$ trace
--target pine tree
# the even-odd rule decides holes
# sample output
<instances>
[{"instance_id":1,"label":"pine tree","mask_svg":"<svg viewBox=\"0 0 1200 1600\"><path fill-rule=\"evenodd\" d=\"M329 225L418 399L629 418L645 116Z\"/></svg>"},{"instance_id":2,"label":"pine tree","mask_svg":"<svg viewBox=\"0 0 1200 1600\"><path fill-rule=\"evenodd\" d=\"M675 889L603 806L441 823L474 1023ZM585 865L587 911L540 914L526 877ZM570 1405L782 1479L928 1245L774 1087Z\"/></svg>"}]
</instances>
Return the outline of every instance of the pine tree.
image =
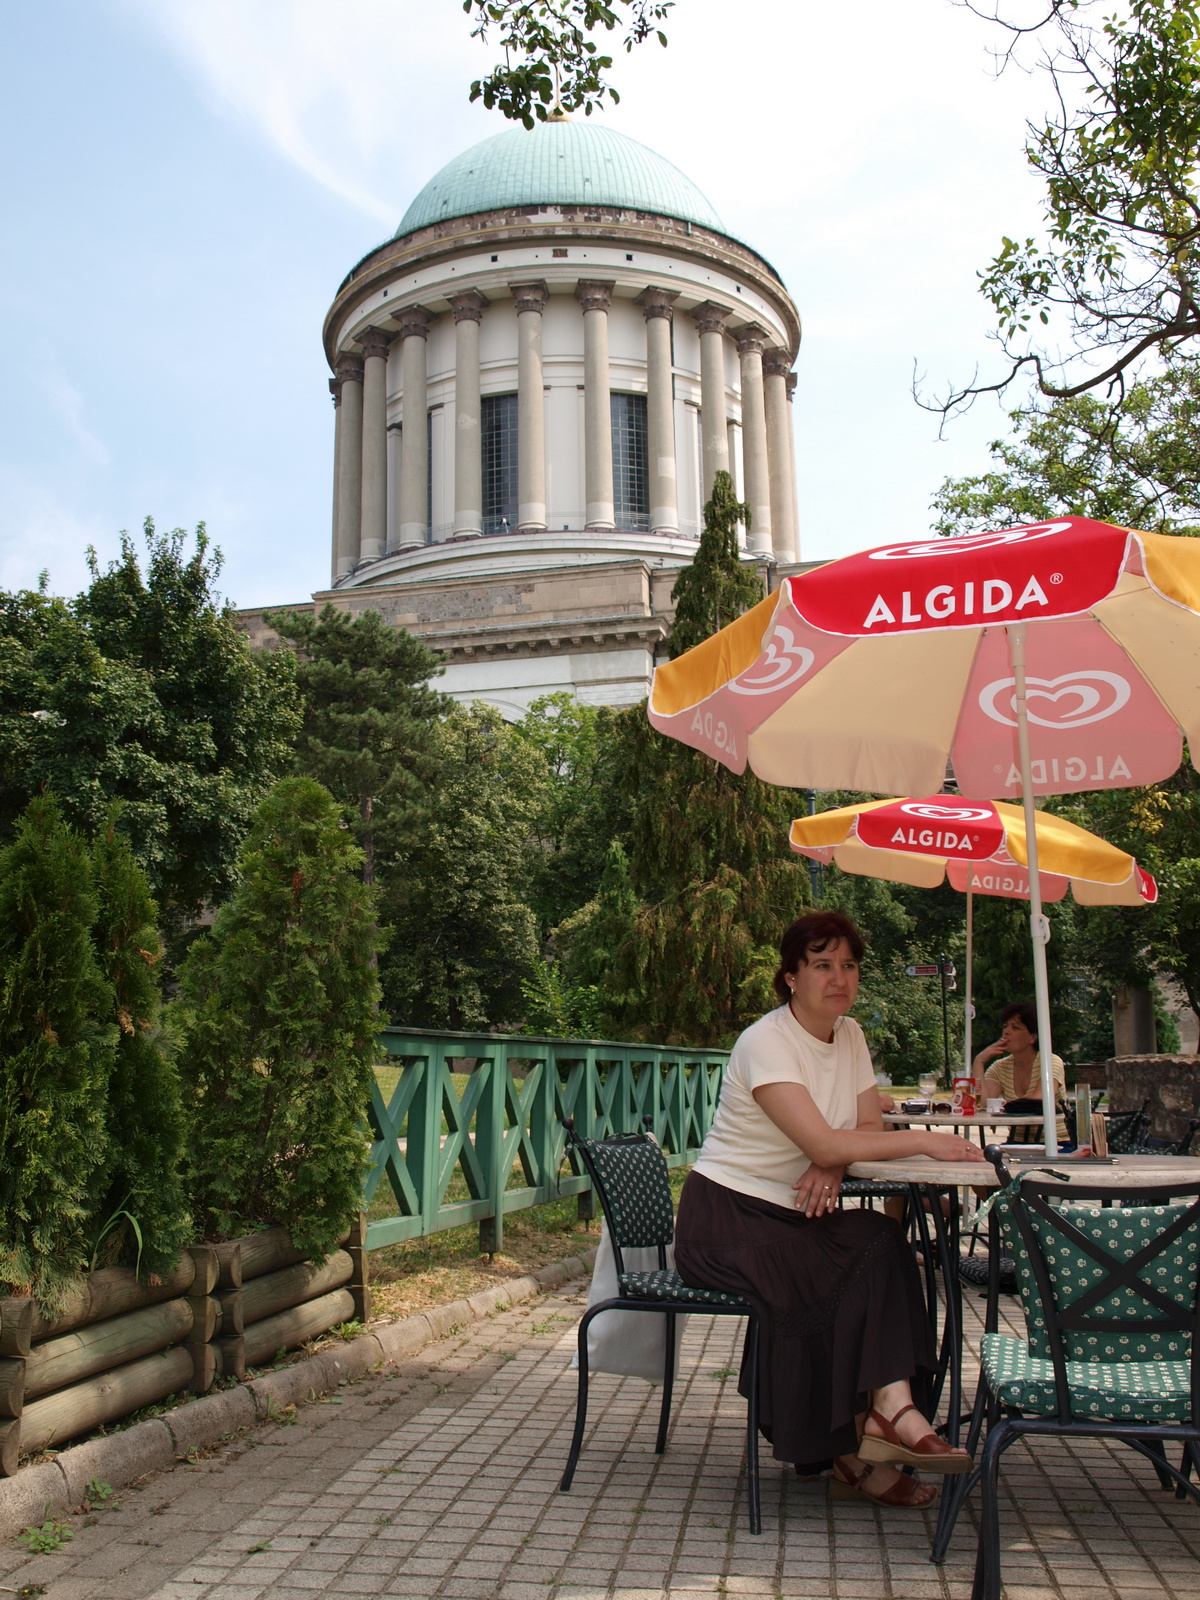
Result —
<instances>
[{"instance_id":1,"label":"pine tree","mask_svg":"<svg viewBox=\"0 0 1200 1600\"><path fill-rule=\"evenodd\" d=\"M118 830L119 807L114 804L91 849L97 904L94 938L100 968L113 990L112 1015L119 1031L107 1101L108 1154L93 1185L92 1223L100 1260L136 1265L143 1277L172 1268L192 1231L180 1175L185 1133L177 1065L162 1026L157 972L162 958L155 906L145 874L136 862L130 844Z\"/></svg>"},{"instance_id":2,"label":"pine tree","mask_svg":"<svg viewBox=\"0 0 1200 1600\"><path fill-rule=\"evenodd\" d=\"M374 883L380 860L393 853L413 821L433 771L436 719L450 707L448 698L429 687L428 680L440 671L437 655L407 631L392 629L375 610L354 617L327 604L319 616L269 612L266 619L298 648L297 682L304 698L304 716L296 748L297 769L323 784L351 814L355 834L364 852L364 881Z\"/></svg>"},{"instance_id":3,"label":"pine tree","mask_svg":"<svg viewBox=\"0 0 1200 1600\"><path fill-rule=\"evenodd\" d=\"M368 1147L362 1119L371 1084L379 1025L375 891L361 881L362 854L340 822L339 808L326 789L307 777L286 778L267 796L256 817L240 859L241 883L207 935L194 943L181 972L180 1022L188 1070L192 1136L188 1173L193 1210L204 1232L227 1235L275 1222L287 1227L298 1247L317 1256L328 1251L358 1208Z\"/></svg>"},{"instance_id":4,"label":"pine tree","mask_svg":"<svg viewBox=\"0 0 1200 1600\"><path fill-rule=\"evenodd\" d=\"M33 799L18 823L14 842L0 854L0 1280L12 1293L33 1293L45 1306L54 1307L69 1280L88 1264L90 1243L89 1189L106 1156L105 1100L117 1033L113 989L97 963L91 936L97 905L86 846L65 824L58 802L48 795Z\"/></svg>"},{"instance_id":5,"label":"pine tree","mask_svg":"<svg viewBox=\"0 0 1200 1600\"><path fill-rule=\"evenodd\" d=\"M750 508L736 499L732 477L727 471L715 472L712 495L704 508L704 526L694 558L681 572L672 591L675 614L669 645L671 657L677 657L732 621L764 597L763 585L756 572L741 561L738 545L738 524L750 529Z\"/></svg>"}]
</instances>

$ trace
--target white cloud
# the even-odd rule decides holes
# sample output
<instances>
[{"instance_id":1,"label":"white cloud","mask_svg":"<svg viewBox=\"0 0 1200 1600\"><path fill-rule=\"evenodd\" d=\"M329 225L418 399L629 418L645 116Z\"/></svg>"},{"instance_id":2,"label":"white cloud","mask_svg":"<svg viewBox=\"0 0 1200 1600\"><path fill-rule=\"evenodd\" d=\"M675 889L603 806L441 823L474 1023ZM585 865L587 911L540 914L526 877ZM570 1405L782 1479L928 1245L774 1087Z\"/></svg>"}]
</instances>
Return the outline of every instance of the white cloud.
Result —
<instances>
[{"instance_id":1,"label":"white cloud","mask_svg":"<svg viewBox=\"0 0 1200 1600\"><path fill-rule=\"evenodd\" d=\"M60 374L51 373L41 379L41 385L54 411L77 446L85 464L95 468L108 468L111 460L109 449L86 425L83 419L84 397L78 389Z\"/></svg>"}]
</instances>

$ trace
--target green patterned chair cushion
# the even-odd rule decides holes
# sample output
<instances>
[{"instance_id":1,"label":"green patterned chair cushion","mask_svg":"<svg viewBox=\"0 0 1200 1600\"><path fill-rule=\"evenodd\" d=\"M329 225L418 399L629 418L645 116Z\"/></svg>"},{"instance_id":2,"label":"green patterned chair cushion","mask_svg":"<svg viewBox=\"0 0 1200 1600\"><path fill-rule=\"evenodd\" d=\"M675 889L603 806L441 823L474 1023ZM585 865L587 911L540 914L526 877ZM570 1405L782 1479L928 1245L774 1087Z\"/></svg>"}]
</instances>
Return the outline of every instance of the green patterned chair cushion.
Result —
<instances>
[{"instance_id":1,"label":"green patterned chair cushion","mask_svg":"<svg viewBox=\"0 0 1200 1600\"><path fill-rule=\"evenodd\" d=\"M1188 1208L1182 1205L1102 1209L1063 1204L1058 1208L1063 1216L1118 1261L1127 1260L1139 1252ZM1144 1328L1130 1334L1064 1330L1064 1348L1069 1361L1138 1363L1147 1360L1187 1359L1190 1355L1190 1338L1186 1332L1147 1333ZM1031 1209L1030 1222L1038 1236L1062 1309L1106 1277L1106 1269ZM1187 1311L1193 1306L1200 1258L1200 1230L1193 1225L1142 1270L1141 1279ZM1006 1254L1014 1258L1031 1356L1049 1361L1051 1350L1036 1281L1009 1205L997 1205ZM1141 1321L1155 1317L1154 1307L1129 1288L1120 1288L1087 1313L1095 1319Z\"/></svg>"},{"instance_id":2,"label":"green patterned chair cushion","mask_svg":"<svg viewBox=\"0 0 1200 1600\"><path fill-rule=\"evenodd\" d=\"M607 1214L611 1235L622 1248L651 1247L670 1244L674 1236L674 1216L668 1169L662 1150L655 1140L644 1134L629 1134L598 1141L586 1141L586 1150L594 1164L607 1198Z\"/></svg>"},{"instance_id":3,"label":"green patterned chair cushion","mask_svg":"<svg viewBox=\"0 0 1200 1600\"><path fill-rule=\"evenodd\" d=\"M1114 1362L1067 1361L1066 1365L1073 1417L1106 1419L1122 1422L1185 1422L1190 1420L1190 1360L1141 1359L1132 1357ZM1052 1362L1034 1355L1026 1344L1006 1334L984 1334L981 1344L982 1369L990 1390L1003 1405L1016 1407L1030 1415L1055 1415L1057 1411L1056 1387Z\"/></svg>"},{"instance_id":4,"label":"green patterned chair cushion","mask_svg":"<svg viewBox=\"0 0 1200 1600\"><path fill-rule=\"evenodd\" d=\"M745 1303L737 1296L714 1290L691 1287L684 1282L676 1271L670 1269L638 1273L625 1273L618 1276L619 1293L626 1298L660 1301L677 1301L699 1306L739 1307Z\"/></svg>"}]
</instances>

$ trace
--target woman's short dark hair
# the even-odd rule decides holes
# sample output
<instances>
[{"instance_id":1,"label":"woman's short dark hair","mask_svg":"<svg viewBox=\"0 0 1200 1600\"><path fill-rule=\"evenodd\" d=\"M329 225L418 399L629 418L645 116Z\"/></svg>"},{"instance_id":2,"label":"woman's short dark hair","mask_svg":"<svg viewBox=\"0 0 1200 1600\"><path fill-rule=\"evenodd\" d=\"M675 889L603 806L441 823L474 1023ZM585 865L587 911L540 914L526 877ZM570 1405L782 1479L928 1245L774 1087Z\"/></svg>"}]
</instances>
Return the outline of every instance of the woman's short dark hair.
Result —
<instances>
[{"instance_id":1,"label":"woman's short dark hair","mask_svg":"<svg viewBox=\"0 0 1200 1600\"><path fill-rule=\"evenodd\" d=\"M1003 1008L1000 1014L1000 1023L1002 1028L1010 1019L1018 1018L1037 1041L1038 1033L1038 1023L1035 1004L1028 1002L1012 1002Z\"/></svg>"},{"instance_id":2,"label":"woman's short dark hair","mask_svg":"<svg viewBox=\"0 0 1200 1600\"><path fill-rule=\"evenodd\" d=\"M865 940L849 917L839 911L814 911L801 916L787 928L780 941L780 965L772 982L782 1005L789 1002L791 991L785 979L795 972L801 964L806 964L809 952L820 952L844 939L856 961L862 961Z\"/></svg>"}]
</instances>

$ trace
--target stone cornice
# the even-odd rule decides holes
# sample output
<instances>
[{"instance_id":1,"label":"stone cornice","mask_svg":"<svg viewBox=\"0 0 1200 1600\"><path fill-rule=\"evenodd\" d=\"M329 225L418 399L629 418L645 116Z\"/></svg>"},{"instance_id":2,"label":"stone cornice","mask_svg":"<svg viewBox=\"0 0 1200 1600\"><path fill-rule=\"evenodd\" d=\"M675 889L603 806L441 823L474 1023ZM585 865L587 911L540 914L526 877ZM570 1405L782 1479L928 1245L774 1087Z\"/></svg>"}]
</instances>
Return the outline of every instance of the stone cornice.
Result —
<instances>
[{"instance_id":1,"label":"stone cornice","mask_svg":"<svg viewBox=\"0 0 1200 1600\"><path fill-rule=\"evenodd\" d=\"M490 625L447 628L418 623L407 625L410 632L451 660L466 660L499 656L527 657L539 654L562 654L581 650L626 649L633 645L649 646L663 642L669 633L669 619L658 615L600 615L549 622L507 622Z\"/></svg>"},{"instance_id":2,"label":"stone cornice","mask_svg":"<svg viewBox=\"0 0 1200 1600\"><path fill-rule=\"evenodd\" d=\"M389 239L365 256L343 281L325 320L323 340L331 366L336 356L334 341L346 318L381 289L411 277L416 268L445 267L448 274L455 261L499 248L542 244L600 246L667 253L686 264L710 272L714 265L765 297L789 334L788 347L797 352L801 337L800 316L776 272L765 259L741 242L694 224L655 214L622 209L578 206L534 206L489 212L440 222L397 239Z\"/></svg>"}]
</instances>

